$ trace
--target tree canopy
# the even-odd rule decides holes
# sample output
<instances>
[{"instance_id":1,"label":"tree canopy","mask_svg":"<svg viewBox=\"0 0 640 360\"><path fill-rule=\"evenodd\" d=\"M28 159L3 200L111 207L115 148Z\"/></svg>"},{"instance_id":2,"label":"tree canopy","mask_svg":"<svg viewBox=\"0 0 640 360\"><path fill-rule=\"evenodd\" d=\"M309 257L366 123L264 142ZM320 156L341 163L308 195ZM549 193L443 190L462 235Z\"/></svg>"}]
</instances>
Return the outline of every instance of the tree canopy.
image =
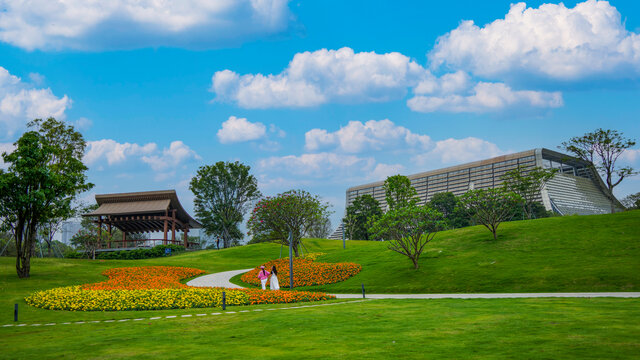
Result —
<instances>
[{"instance_id":1,"label":"tree canopy","mask_svg":"<svg viewBox=\"0 0 640 360\"><path fill-rule=\"evenodd\" d=\"M313 195L303 190L291 190L272 197L266 197L257 202L248 221L249 234L255 237L259 237L264 240L268 238L284 245L289 245L289 231L292 236L292 244L296 257L299 256L299 247L302 236L309 233L312 227L319 222L328 217L329 213L328 208L330 204L321 201L317 195Z\"/></svg>"},{"instance_id":2,"label":"tree canopy","mask_svg":"<svg viewBox=\"0 0 640 360\"><path fill-rule=\"evenodd\" d=\"M250 167L238 162L224 162L220 161L212 165L201 166L198 170L196 176L191 179L190 188L194 195L194 205L196 217L202 224L205 231L208 235L221 237L225 248L232 245L234 240L240 240L243 235L238 226L243 220L244 215L253 202L261 196L257 183L257 179L250 173Z\"/></svg>"},{"instance_id":3,"label":"tree canopy","mask_svg":"<svg viewBox=\"0 0 640 360\"><path fill-rule=\"evenodd\" d=\"M406 206L410 206L418 203L419 199L417 196L417 192L411 184L410 178L402 175L395 175L389 177L386 179L383 187L385 191L385 197L389 209L393 209Z\"/></svg>"},{"instance_id":4,"label":"tree canopy","mask_svg":"<svg viewBox=\"0 0 640 360\"><path fill-rule=\"evenodd\" d=\"M371 231L375 238L389 239L388 248L409 258L412 262L415 270L419 268L418 260L425 247L434 237L437 232L444 229L445 223L442 214L436 210L426 206L410 205L391 209L374 222Z\"/></svg>"},{"instance_id":5,"label":"tree canopy","mask_svg":"<svg viewBox=\"0 0 640 360\"><path fill-rule=\"evenodd\" d=\"M501 222L512 219L514 209L522 200L519 195L501 188L490 188L488 189L479 189L471 190L461 196L461 204L468 209L476 222L485 226L488 230L492 232L494 240L497 239L497 231Z\"/></svg>"},{"instance_id":6,"label":"tree canopy","mask_svg":"<svg viewBox=\"0 0 640 360\"><path fill-rule=\"evenodd\" d=\"M369 222L383 215L380 204L373 196L367 194L359 196L355 199L351 205L347 207L345 217L342 221L349 225L349 239L369 240L373 240L369 228Z\"/></svg>"},{"instance_id":7,"label":"tree canopy","mask_svg":"<svg viewBox=\"0 0 640 360\"><path fill-rule=\"evenodd\" d=\"M440 192L442 193L437 193L432 196L427 205L441 213L446 221L448 228L458 228L465 227L470 225L470 215L466 209L461 206L459 198L455 196L452 192Z\"/></svg>"},{"instance_id":8,"label":"tree canopy","mask_svg":"<svg viewBox=\"0 0 640 360\"><path fill-rule=\"evenodd\" d=\"M53 218L68 218L72 213L72 201L81 193L92 188L93 184L87 182L86 172L87 168L82 162L86 144L81 134L65 123L50 118L46 120L37 119L27 124L31 130L26 132L14 143L15 148L14 152L1 154L5 163L10 164L6 171L0 169L0 213L3 217L2 227L11 231L17 249L16 266L18 276L22 278L29 277L31 252L35 245L38 228Z\"/></svg>"},{"instance_id":9,"label":"tree canopy","mask_svg":"<svg viewBox=\"0 0 640 360\"><path fill-rule=\"evenodd\" d=\"M593 132L587 133L585 135L571 138L569 141L563 142L560 148L565 150L586 161L605 178L605 182L609 191L609 195L611 203L611 213L615 212L615 199L613 195L613 189L618 185L627 177L635 175L639 173L629 166L619 167L616 163L620 156L628 149L636 144L635 140L624 137L623 133L613 130L599 128Z\"/></svg>"},{"instance_id":10,"label":"tree canopy","mask_svg":"<svg viewBox=\"0 0 640 360\"><path fill-rule=\"evenodd\" d=\"M517 168L506 172L503 176L503 185L506 190L514 193L520 196L522 200L522 210L528 219L532 219L534 215L534 211L533 206L539 196L542 189L548 181L554 177L559 169L545 169L538 167L530 169L525 169L518 166Z\"/></svg>"}]
</instances>

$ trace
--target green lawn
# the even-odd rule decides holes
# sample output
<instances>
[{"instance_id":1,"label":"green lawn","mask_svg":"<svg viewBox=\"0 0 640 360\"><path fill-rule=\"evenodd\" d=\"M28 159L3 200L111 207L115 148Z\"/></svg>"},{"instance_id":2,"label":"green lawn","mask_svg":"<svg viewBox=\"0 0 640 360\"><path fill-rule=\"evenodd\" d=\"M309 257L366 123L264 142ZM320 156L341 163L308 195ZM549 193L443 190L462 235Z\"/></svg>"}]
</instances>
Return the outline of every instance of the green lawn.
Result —
<instances>
[{"instance_id":1,"label":"green lawn","mask_svg":"<svg viewBox=\"0 0 640 360\"><path fill-rule=\"evenodd\" d=\"M428 246L420 261L420 269L414 270L409 259L387 249L384 242L348 241L346 250L342 250L342 241L332 242L318 240L310 240L306 242L311 251L327 252L318 261L336 262L345 261L360 263L364 268L360 274L344 282L312 288L316 290L340 293L360 292L363 283L369 293L461 293L484 292L543 292L640 291L640 210L610 215L560 217L504 223L499 227L499 239L494 242L490 232L483 227L478 226L439 233Z\"/></svg>"},{"instance_id":2,"label":"green lawn","mask_svg":"<svg viewBox=\"0 0 640 360\"><path fill-rule=\"evenodd\" d=\"M0 328L0 358L81 358L104 359L136 358L145 359L170 358L288 359L363 358L369 359L404 358L469 358L556 359L560 358L591 359L625 359L637 357L640 352L640 303L637 299L536 299L484 300L383 300L300 309L243 313L225 315L118 323L56 325L49 327Z\"/></svg>"},{"instance_id":3,"label":"green lawn","mask_svg":"<svg viewBox=\"0 0 640 360\"><path fill-rule=\"evenodd\" d=\"M360 274L342 283L316 287L312 289L334 292L360 292L363 282L368 293L439 293L484 292L635 291L640 291L640 210L610 215L563 217L503 223L498 241L492 240L490 232L480 226L444 232L438 235L423 256L420 269L415 271L408 259L387 249L384 242L348 241L346 250L342 249L342 241L318 240L306 240L308 251L327 253L318 260L331 262L350 261L362 264L363 269ZM0 323L11 322L13 303L20 304L21 318L27 321L50 321L60 318L76 319L76 314L37 309L26 306L23 298L36 290L101 281L105 279L100 273L106 268L126 266L161 265L189 266L213 272L254 267L280 255L280 245L259 244L218 251L214 250L185 253L171 257L136 261L53 259L33 259L31 278L24 280L17 279L13 258L0 257L0 309ZM111 314L94 313L92 317L102 318Z\"/></svg>"},{"instance_id":4,"label":"green lawn","mask_svg":"<svg viewBox=\"0 0 640 360\"><path fill-rule=\"evenodd\" d=\"M78 358L208 358L217 357L240 358L387 358L394 355L403 358L630 358L640 353L640 299L504 299L500 300L382 300L291 310L254 312L232 315L169 319L139 322L0 328L0 358L56 358L64 356ZM344 251L341 241L306 240L308 251L327 253L319 261L351 261L363 264L363 271L348 281L312 289L340 292L359 292L363 282L368 293L596 291L640 291L640 211L611 215L554 218L502 224L497 242L485 228L474 227L439 233L421 261L421 270L414 271L409 260L386 249L386 244L381 242L349 241ZM36 290L101 281L103 269L125 266L163 265L188 266L213 272L254 267L280 255L280 245L260 244L217 251L199 251L163 258L133 261L52 259L33 259L31 279L17 279L14 258L0 258L0 325L13 323L13 303L20 305L20 324L135 318L210 312L214 309L195 309L158 311L86 312L51 311L26 306L24 297ZM247 309L282 307L289 305L263 305Z\"/></svg>"}]
</instances>

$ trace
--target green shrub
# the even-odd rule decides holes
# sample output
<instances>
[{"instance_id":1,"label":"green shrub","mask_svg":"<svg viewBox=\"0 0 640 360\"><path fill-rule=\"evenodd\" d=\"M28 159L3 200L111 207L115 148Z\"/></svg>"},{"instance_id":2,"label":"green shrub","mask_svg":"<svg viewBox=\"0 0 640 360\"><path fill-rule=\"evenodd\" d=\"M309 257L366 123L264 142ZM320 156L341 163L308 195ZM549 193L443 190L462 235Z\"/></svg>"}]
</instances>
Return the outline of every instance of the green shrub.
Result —
<instances>
[{"instance_id":1,"label":"green shrub","mask_svg":"<svg viewBox=\"0 0 640 360\"><path fill-rule=\"evenodd\" d=\"M171 254L173 254L185 251L184 246L170 244L172 245L159 245L149 249L144 249L144 248L127 251L123 251L101 252L96 254L96 259L109 260L133 260L153 258L161 257L165 256L165 249L171 249ZM64 258L83 258L87 257L84 252L69 251L64 254Z\"/></svg>"}]
</instances>

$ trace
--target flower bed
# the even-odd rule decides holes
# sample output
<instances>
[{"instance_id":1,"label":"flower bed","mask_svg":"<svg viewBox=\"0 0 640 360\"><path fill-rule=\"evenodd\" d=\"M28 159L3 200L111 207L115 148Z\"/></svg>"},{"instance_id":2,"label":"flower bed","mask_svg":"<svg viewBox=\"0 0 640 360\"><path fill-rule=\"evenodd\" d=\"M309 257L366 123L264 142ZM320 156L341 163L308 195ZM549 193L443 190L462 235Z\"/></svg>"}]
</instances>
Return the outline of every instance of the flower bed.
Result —
<instances>
[{"instance_id":1,"label":"flower bed","mask_svg":"<svg viewBox=\"0 0 640 360\"><path fill-rule=\"evenodd\" d=\"M110 279L106 281L92 284L81 285L83 290L130 290L153 289L187 288L187 285L180 283L180 279L185 279L197 276L205 273L205 271L193 268L162 266L148 266L144 267L132 267L114 268L106 270L102 274Z\"/></svg>"},{"instance_id":2,"label":"flower bed","mask_svg":"<svg viewBox=\"0 0 640 360\"><path fill-rule=\"evenodd\" d=\"M322 293L295 291L265 291L254 289L197 288L181 284L179 280L192 277L204 273L203 270L180 267L149 266L143 267L117 268L106 270L103 274L109 277L108 281L80 286L62 287L36 292L24 299L28 304L40 308L56 310L87 311L151 310L186 308L219 307L222 303L222 292L225 291L226 305L246 305L328 300L336 297Z\"/></svg>"},{"instance_id":3,"label":"flower bed","mask_svg":"<svg viewBox=\"0 0 640 360\"><path fill-rule=\"evenodd\" d=\"M320 263L304 258L294 258L293 262L294 282L294 287L329 284L343 281L359 273L362 268L360 264L350 263ZM270 261L263 264L268 271L275 265L278 271L278 275L282 287L289 283L289 258L284 258ZM258 267L242 275L241 280L246 283L259 286L260 282L257 276L261 268Z\"/></svg>"}]
</instances>

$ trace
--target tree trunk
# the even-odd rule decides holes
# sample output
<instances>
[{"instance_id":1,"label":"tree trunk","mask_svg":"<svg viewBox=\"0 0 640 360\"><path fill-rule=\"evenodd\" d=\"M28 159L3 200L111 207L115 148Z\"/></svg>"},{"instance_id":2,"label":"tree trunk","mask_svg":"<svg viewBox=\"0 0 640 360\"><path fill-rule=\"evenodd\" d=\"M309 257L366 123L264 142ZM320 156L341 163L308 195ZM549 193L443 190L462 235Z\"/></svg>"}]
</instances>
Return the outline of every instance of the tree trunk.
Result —
<instances>
[{"instance_id":1,"label":"tree trunk","mask_svg":"<svg viewBox=\"0 0 640 360\"><path fill-rule=\"evenodd\" d=\"M417 259L413 258L411 258L412 261L414 265L414 269L416 270L420 267L419 266Z\"/></svg>"},{"instance_id":2,"label":"tree trunk","mask_svg":"<svg viewBox=\"0 0 640 360\"><path fill-rule=\"evenodd\" d=\"M293 244L294 257L299 257L299 251L298 247L299 241L300 240L296 241L294 239Z\"/></svg>"},{"instance_id":3,"label":"tree trunk","mask_svg":"<svg viewBox=\"0 0 640 360\"><path fill-rule=\"evenodd\" d=\"M612 196L611 201L611 214L615 213L615 204Z\"/></svg>"}]
</instances>

